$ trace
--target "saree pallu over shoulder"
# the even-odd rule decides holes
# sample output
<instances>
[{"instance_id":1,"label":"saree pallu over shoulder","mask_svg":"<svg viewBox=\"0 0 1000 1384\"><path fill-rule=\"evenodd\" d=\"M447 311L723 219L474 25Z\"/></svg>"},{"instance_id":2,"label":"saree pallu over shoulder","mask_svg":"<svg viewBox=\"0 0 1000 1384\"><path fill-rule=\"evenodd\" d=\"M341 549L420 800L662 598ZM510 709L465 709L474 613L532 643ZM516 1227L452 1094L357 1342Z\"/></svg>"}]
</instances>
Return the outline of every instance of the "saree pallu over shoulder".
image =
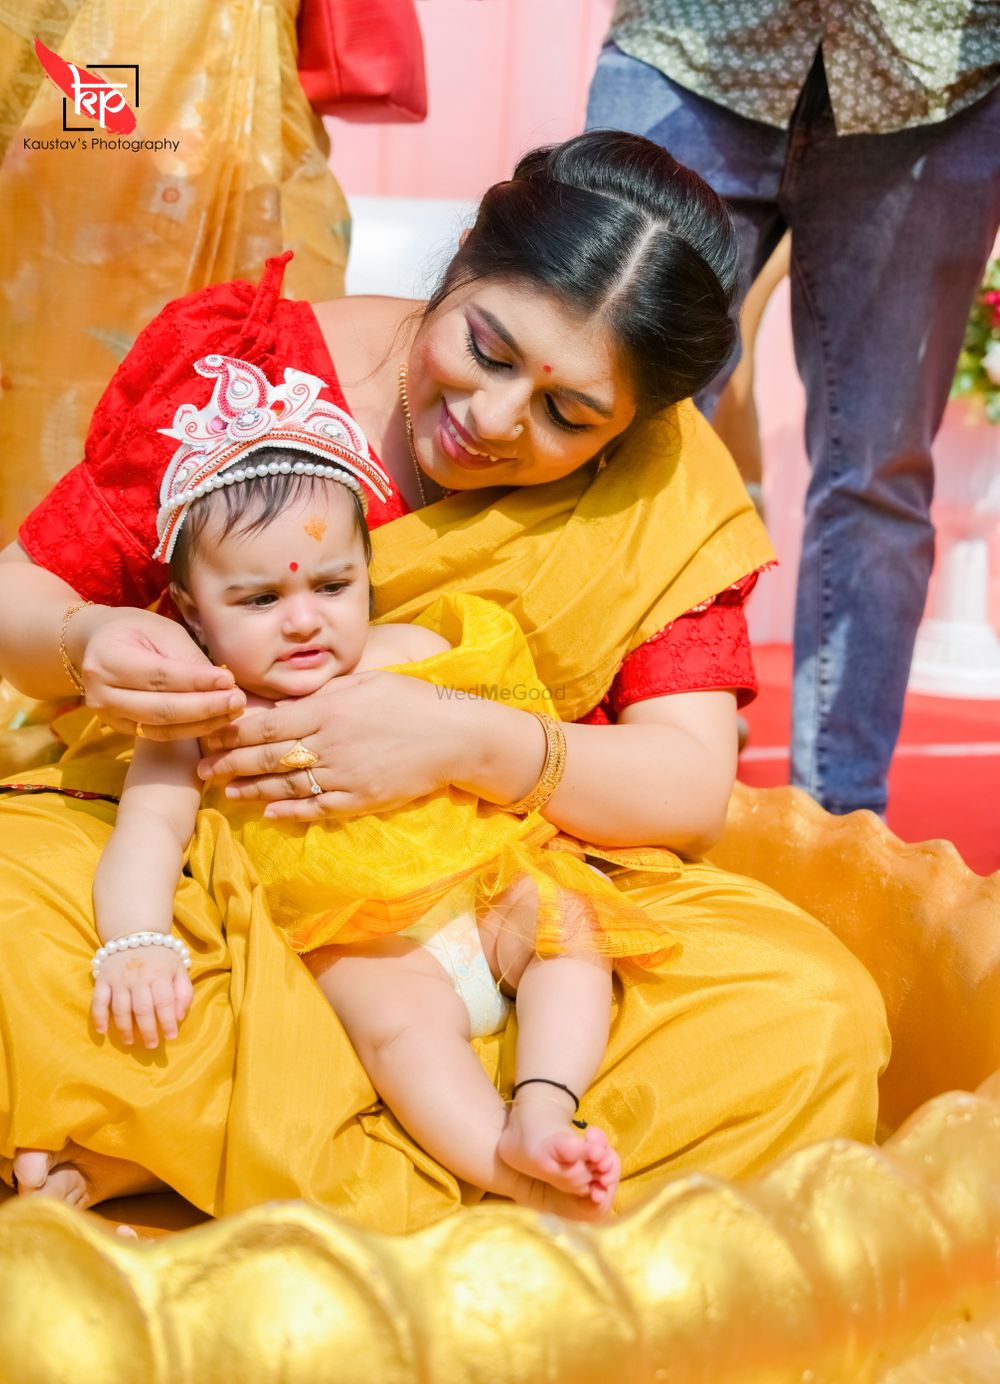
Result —
<instances>
[{"instance_id":1,"label":"saree pallu over shoulder","mask_svg":"<svg viewBox=\"0 0 1000 1384\"><path fill-rule=\"evenodd\" d=\"M373 532L373 578L379 620L412 621L440 594L470 591L496 601L512 614L526 635L537 669L564 719L575 720L592 709L604 696L625 656L686 611L773 560L773 550L728 451L691 401L648 422L622 445L603 468L586 467L548 485L501 491L468 491L457 494Z\"/></svg>"}]
</instances>

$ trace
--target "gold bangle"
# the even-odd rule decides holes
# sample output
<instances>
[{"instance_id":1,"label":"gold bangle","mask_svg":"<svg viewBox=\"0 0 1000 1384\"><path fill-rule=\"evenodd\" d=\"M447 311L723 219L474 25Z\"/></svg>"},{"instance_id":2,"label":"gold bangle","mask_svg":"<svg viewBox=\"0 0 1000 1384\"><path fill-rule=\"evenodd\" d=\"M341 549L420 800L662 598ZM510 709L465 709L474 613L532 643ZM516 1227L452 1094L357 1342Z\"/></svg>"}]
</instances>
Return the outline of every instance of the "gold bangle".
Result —
<instances>
[{"instance_id":1,"label":"gold bangle","mask_svg":"<svg viewBox=\"0 0 1000 1384\"><path fill-rule=\"evenodd\" d=\"M566 739L562 726L550 716L535 712L530 712L542 726L546 739L546 755L540 775L532 790L520 800L505 807L505 811L524 816L541 809L556 790L563 776L566 765Z\"/></svg>"},{"instance_id":2,"label":"gold bangle","mask_svg":"<svg viewBox=\"0 0 1000 1384\"><path fill-rule=\"evenodd\" d=\"M69 624L74 615L81 610L94 604L91 600L81 600L70 605L65 612L62 619L59 642L59 652L64 670L71 681L81 696L86 696L86 689L81 677L71 659L67 648L66 639Z\"/></svg>"}]
</instances>

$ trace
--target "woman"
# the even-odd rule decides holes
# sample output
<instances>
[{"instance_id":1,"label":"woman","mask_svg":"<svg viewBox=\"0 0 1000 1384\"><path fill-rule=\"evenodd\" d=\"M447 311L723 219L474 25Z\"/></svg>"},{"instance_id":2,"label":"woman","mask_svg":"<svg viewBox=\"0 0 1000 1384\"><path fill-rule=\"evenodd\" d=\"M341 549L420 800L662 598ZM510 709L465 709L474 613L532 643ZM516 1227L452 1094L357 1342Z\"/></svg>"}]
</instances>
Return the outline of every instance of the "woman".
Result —
<instances>
[{"instance_id":1,"label":"woman","mask_svg":"<svg viewBox=\"0 0 1000 1384\"><path fill-rule=\"evenodd\" d=\"M205 403L190 364L207 350L254 359L273 378L287 363L322 376L365 433L397 487L382 513L372 506L379 616L406 621L444 590L469 590L502 601L526 630L539 670L567 721L567 771L544 811L555 825L608 846L669 845L694 858L678 882L626 871L617 883L682 938L682 954L653 975L624 970L606 1059L583 1113L613 1131L625 1173L618 1204L626 1210L669 1170L698 1165L726 1175L747 1173L802 1142L834 1134L870 1139L887 1039L880 998L868 974L815 922L757 883L727 875L695 858L720 833L735 771L737 690L753 688L737 594L769 558L767 542L729 458L685 400L714 374L732 346L733 239L727 216L709 188L647 140L601 131L522 159L511 181L492 188L440 288L425 308L382 298L308 306L278 300L282 262L272 261L259 289L227 284L169 305L138 342L97 409L85 460L28 519L0 566L0 645L6 676L35 696L65 692L80 675L89 704L115 732L208 737L203 773L289 818L358 813L406 801L450 782L502 805L524 798L540 776L545 746L537 719L480 699L445 700L421 682L381 672L346 678L315 698L247 715L226 671L210 667L179 626L141 609L160 595L150 481L166 464L157 429L185 402ZM41 1190L85 1203L159 1178L213 1214L276 1196L310 1196L363 1223L392 1231L418 1227L479 1196L434 1164L384 1112L319 992L265 917L259 891L217 814L202 813L177 903L177 927L192 951L196 999L179 1038L167 1051L136 1055L86 1032L90 957L96 945L88 890L114 805L66 792L117 793L129 744L102 729L36 781L63 791L11 795L0 807L7 924L0 935L7 1092L0 1155L14 1155L22 1191ZM509 1092L513 1047L509 1032L476 1045L499 1089ZM320 794L279 762L300 739L314 755Z\"/></svg>"}]
</instances>

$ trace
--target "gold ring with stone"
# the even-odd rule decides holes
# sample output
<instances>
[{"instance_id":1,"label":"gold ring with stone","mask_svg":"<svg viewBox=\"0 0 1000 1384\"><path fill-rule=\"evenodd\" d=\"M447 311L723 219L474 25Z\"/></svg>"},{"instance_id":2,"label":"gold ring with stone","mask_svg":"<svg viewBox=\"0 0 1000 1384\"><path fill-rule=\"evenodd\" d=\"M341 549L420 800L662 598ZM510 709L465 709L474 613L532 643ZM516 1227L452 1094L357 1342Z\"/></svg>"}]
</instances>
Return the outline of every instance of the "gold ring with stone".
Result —
<instances>
[{"instance_id":1,"label":"gold ring with stone","mask_svg":"<svg viewBox=\"0 0 1000 1384\"><path fill-rule=\"evenodd\" d=\"M281 767L292 770L301 769L309 770L319 762L319 757L305 746L301 741L297 741L290 750L280 758L279 763Z\"/></svg>"}]
</instances>

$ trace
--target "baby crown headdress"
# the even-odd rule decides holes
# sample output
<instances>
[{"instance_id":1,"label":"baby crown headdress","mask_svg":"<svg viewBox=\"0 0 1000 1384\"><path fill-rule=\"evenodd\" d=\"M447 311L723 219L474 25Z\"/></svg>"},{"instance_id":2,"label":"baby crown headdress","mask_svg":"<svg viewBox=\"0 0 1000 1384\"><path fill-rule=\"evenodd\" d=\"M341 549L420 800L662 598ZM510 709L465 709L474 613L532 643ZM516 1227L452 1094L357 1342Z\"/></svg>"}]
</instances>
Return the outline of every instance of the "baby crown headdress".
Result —
<instances>
[{"instance_id":1,"label":"baby crown headdress","mask_svg":"<svg viewBox=\"0 0 1000 1384\"><path fill-rule=\"evenodd\" d=\"M171 427L157 430L181 443L168 465L160 490L155 558L168 562L191 504L215 490L259 476L283 473L315 475L334 480L357 492L366 511L365 484L384 501L392 491L389 477L370 457L366 436L349 414L317 396L326 383L320 378L286 366L283 384L272 386L261 368L234 357L212 354L195 361L195 371L215 382L210 403L200 410L188 402L178 407ZM302 461L244 465L250 455L270 446L304 454Z\"/></svg>"}]
</instances>

